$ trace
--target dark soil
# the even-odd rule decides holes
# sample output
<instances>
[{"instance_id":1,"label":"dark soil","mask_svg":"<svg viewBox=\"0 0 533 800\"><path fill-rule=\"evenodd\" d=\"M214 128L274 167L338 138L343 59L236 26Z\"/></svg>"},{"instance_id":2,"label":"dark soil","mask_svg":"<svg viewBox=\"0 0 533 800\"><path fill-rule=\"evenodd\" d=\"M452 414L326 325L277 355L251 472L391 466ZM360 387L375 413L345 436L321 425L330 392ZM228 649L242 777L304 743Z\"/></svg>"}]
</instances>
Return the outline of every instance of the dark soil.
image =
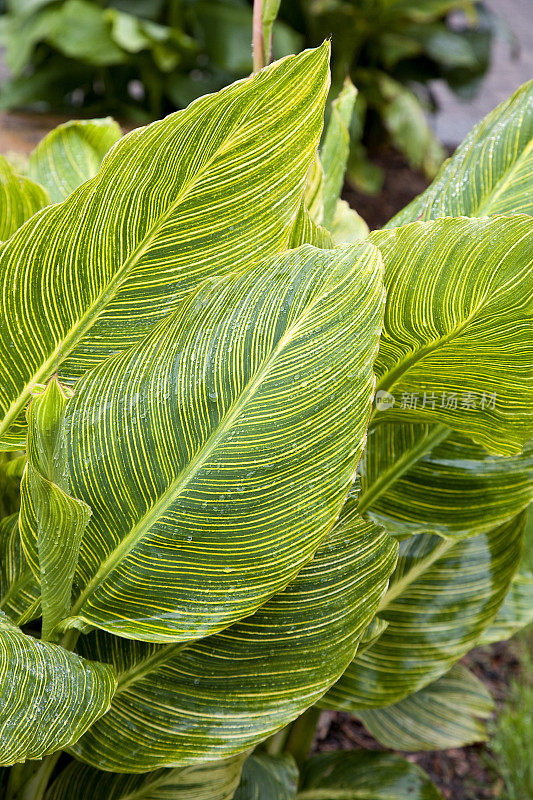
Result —
<instances>
[{"instance_id":1,"label":"dark soil","mask_svg":"<svg viewBox=\"0 0 533 800\"><path fill-rule=\"evenodd\" d=\"M482 743L462 748L431 752L405 753L406 758L420 765L429 775L447 800L495 800L504 797L502 781L490 767L490 750L488 744ZM509 643L504 642L487 647L475 649L462 660L466 666L486 684L499 706L508 698L510 681L519 675L520 663ZM340 749L355 749L379 750L383 749L358 721L349 714L337 712L324 712L320 720L313 752L322 752Z\"/></svg>"}]
</instances>

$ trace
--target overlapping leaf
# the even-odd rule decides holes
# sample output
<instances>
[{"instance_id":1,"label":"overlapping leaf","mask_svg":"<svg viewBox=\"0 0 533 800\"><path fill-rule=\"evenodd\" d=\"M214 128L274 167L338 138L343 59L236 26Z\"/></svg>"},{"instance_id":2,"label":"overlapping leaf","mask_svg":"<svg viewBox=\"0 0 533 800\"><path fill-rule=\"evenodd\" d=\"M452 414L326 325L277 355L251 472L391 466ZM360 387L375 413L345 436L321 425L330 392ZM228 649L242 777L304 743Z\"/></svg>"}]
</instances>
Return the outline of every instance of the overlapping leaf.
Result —
<instances>
[{"instance_id":1,"label":"overlapping leaf","mask_svg":"<svg viewBox=\"0 0 533 800\"><path fill-rule=\"evenodd\" d=\"M126 800L232 800L239 781L243 757L238 756L226 760L190 767L159 770L140 775L116 774L102 771L74 761L64 770L52 785L45 796L45 800Z\"/></svg>"},{"instance_id":2,"label":"overlapping leaf","mask_svg":"<svg viewBox=\"0 0 533 800\"><path fill-rule=\"evenodd\" d=\"M512 217L446 219L408 225L394 230L374 233L371 238L378 243L384 257L387 305L376 370L378 377L377 394L387 392L395 398L394 408L376 412L375 419L439 422L472 438L488 450L503 455L515 454L531 436L533 395L530 364L533 356L533 268L533 219L525 214Z\"/></svg>"},{"instance_id":3,"label":"overlapping leaf","mask_svg":"<svg viewBox=\"0 0 533 800\"><path fill-rule=\"evenodd\" d=\"M298 781L298 770L293 759L289 755L275 756L260 753L249 756L244 765L240 784L234 796L234 800L295 800Z\"/></svg>"},{"instance_id":4,"label":"overlapping leaf","mask_svg":"<svg viewBox=\"0 0 533 800\"><path fill-rule=\"evenodd\" d=\"M21 625L39 615L39 604L40 590L39 585L30 568L23 553L18 526L18 512L0 521L0 610L6 614L14 623Z\"/></svg>"},{"instance_id":5,"label":"overlapping leaf","mask_svg":"<svg viewBox=\"0 0 533 800\"><path fill-rule=\"evenodd\" d=\"M357 714L368 730L381 745L391 749L412 751L429 750L443 750L460 747L488 739L488 734L485 722L491 717L494 710L494 701L485 686L462 665L457 664L447 673L423 689L388 707L361 711Z\"/></svg>"},{"instance_id":6,"label":"overlapping leaf","mask_svg":"<svg viewBox=\"0 0 533 800\"><path fill-rule=\"evenodd\" d=\"M310 759L304 766L302 777L302 788L297 796L298 800L443 800L442 795L421 768L396 755L387 753L356 751L339 751L330 753L324 753Z\"/></svg>"},{"instance_id":7,"label":"overlapping leaf","mask_svg":"<svg viewBox=\"0 0 533 800\"><path fill-rule=\"evenodd\" d=\"M109 666L88 661L58 646L39 641L26 635L1 615L0 620L0 765L9 765L29 759L37 759L73 743L108 709L116 684L113 671Z\"/></svg>"},{"instance_id":8,"label":"overlapping leaf","mask_svg":"<svg viewBox=\"0 0 533 800\"><path fill-rule=\"evenodd\" d=\"M119 125L110 118L87 120L73 120L59 125L44 137L31 154L28 166L28 173L31 178L46 189L52 202L59 202L63 200L82 183L96 175L106 154L122 135Z\"/></svg>"},{"instance_id":9,"label":"overlapping leaf","mask_svg":"<svg viewBox=\"0 0 533 800\"><path fill-rule=\"evenodd\" d=\"M5 241L36 212L50 203L50 199L46 191L37 183L25 176L20 175L15 172L4 157L0 155L0 242Z\"/></svg>"},{"instance_id":10,"label":"overlapping leaf","mask_svg":"<svg viewBox=\"0 0 533 800\"><path fill-rule=\"evenodd\" d=\"M313 558L286 589L269 600L255 614L212 637L190 645L157 646L123 640L99 632L79 640L86 656L114 664L119 676L119 687L111 708L74 747L72 753L91 764L110 770L143 771L166 765L177 765L223 757L245 750L290 722L315 702L346 668L354 653L357 641L376 609L396 559L396 544L382 530L360 520L352 503Z\"/></svg>"},{"instance_id":11,"label":"overlapping leaf","mask_svg":"<svg viewBox=\"0 0 533 800\"><path fill-rule=\"evenodd\" d=\"M338 97L331 104L331 115L323 144L320 151L320 158L324 173L323 198L323 224L330 229L332 225L338 199L342 189L350 145L349 126L353 111L357 92L350 79L346 78L344 85Z\"/></svg>"},{"instance_id":12,"label":"overlapping leaf","mask_svg":"<svg viewBox=\"0 0 533 800\"><path fill-rule=\"evenodd\" d=\"M479 533L510 519L528 505L533 495L533 453L530 447L522 454L505 458L491 455L465 437L439 425L385 422L375 427L369 435L360 468L361 478L360 511L369 513L374 520L396 535L406 535L424 530L434 531L446 536L460 536Z\"/></svg>"},{"instance_id":13,"label":"overlapping leaf","mask_svg":"<svg viewBox=\"0 0 533 800\"><path fill-rule=\"evenodd\" d=\"M232 271L284 249L287 227L298 208L321 131L323 108L328 86L328 43L319 48L275 63L251 79L235 83L215 95L201 97L188 108L122 138L105 159L97 176L76 189L65 201L41 212L0 249L0 296L3 309L0 338L0 440L23 411L32 385L46 380L61 360L60 373L67 378L75 377L104 358L134 344L177 307L185 294L207 276Z\"/></svg>"},{"instance_id":14,"label":"overlapping leaf","mask_svg":"<svg viewBox=\"0 0 533 800\"><path fill-rule=\"evenodd\" d=\"M368 243L330 251L305 246L226 279L207 283L136 348L101 365L80 381L66 411L72 494L93 509L81 546L77 582L80 590L72 611L81 621L121 635L153 641L189 640L207 635L250 613L291 580L314 553L340 511L362 449L373 386L373 367L383 310L382 268L378 249ZM24 537L31 565L38 562L30 538Z\"/></svg>"},{"instance_id":15,"label":"overlapping leaf","mask_svg":"<svg viewBox=\"0 0 533 800\"><path fill-rule=\"evenodd\" d=\"M425 220L448 216L477 216L501 214L533 213L533 201L530 189L530 179L533 166L533 81L529 81L475 126L451 159L446 162L429 188L390 221L387 227L395 227L420 219Z\"/></svg>"},{"instance_id":16,"label":"overlapping leaf","mask_svg":"<svg viewBox=\"0 0 533 800\"><path fill-rule=\"evenodd\" d=\"M368 708L388 706L423 688L449 670L478 640L482 632L490 624L503 602L521 555L525 517L523 511L516 519L488 532L456 542L425 534L413 536L401 543L399 562L377 614L389 624L374 644L355 659L339 681L321 701L323 707L357 711Z\"/></svg>"}]
</instances>

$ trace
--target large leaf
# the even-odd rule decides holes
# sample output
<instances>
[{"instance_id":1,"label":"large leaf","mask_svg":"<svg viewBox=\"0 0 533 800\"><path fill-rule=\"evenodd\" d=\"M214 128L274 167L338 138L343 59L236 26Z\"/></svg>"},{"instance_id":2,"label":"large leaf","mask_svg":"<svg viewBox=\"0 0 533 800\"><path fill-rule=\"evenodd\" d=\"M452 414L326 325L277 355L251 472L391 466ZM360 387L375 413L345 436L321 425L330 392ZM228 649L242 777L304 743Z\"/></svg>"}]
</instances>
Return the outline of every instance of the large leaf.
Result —
<instances>
[{"instance_id":1,"label":"large leaf","mask_svg":"<svg viewBox=\"0 0 533 800\"><path fill-rule=\"evenodd\" d=\"M63 200L82 183L96 175L104 157L111 147L118 141L122 134L119 125L110 118L87 120L74 120L61 124L45 136L32 153L29 160L28 173L30 177L46 189L52 202L58 202Z\"/></svg>"},{"instance_id":2,"label":"large leaf","mask_svg":"<svg viewBox=\"0 0 533 800\"><path fill-rule=\"evenodd\" d=\"M24 409L32 384L44 381L54 372L59 358L63 378L73 378L111 354L133 345L178 306L185 294L208 276L233 271L263 257L283 251L287 225L297 211L320 134L328 77L329 44L277 62L253 78L238 82L216 94L200 98L188 108L122 138L104 160L98 175L80 186L64 202L41 212L0 249L0 287L3 309L0 333L0 438Z\"/></svg>"},{"instance_id":3,"label":"large leaf","mask_svg":"<svg viewBox=\"0 0 533 800\"><path fill-rule=\"evenodd\" d=\"M357 714L368 730L381 745L391 749L412 751L429 750L443 750L460 747L488 739L488 733L485 721L491 717L494 710L494 701L484 685L462 665L457 664L447 673L423 689L388 707L361 711Z\"/></svg>"},{"instance_id":4,"label":"large leaf","mask_svg":"<svg viewBox=\"0 0 533 800\"><path fill-rule=\"evenodd\" d=\"M376 410L375 419L439 422L472 438L488 450L503 455L515 454L532 435L533 399L530 364L532 359L533 219L525 215L477 219L458 218L411 224L394 230L374 233L371 238L378 243L384 257L387 305L376 370L378 376L377 398L385 391L394 397L395 406L385 411Z\"/></svg>"},{"instance_id":5,"label":"large leaf","mask_svg":"<svg viewBox=\"0 0 533 800\"><path fill-rule=\"evenodd\" d=\"M430 187L390 221L387 227L395 227L420 219L425 220L448 216L476 216L518 213L533 213L533 198L530 189L530 178L533 167L533 81L529 81L475 126L451 159L444 164Z\"/></svg>"},{"instance_id":6,"label":"large leaf","mask_svg":"<svg viewBox=\"0 0 533 800\"><path fill-rule=\"evenodd\" d=\"M383 422L370 433L359 469L361 475L360 512L369 514L372 519L397 535L407 535L422 531L434 531L446 536L462 536L481 532L512 518L531 502L533 491L533 452L530 446L523 454L506 457L492 456L465 437L455 433L443 426L420 423L389 423Z\"/></svg>"},{"instance_id":7,"label":"large leaf","mask_svg":"<svg viewBox=\"0 0 533 800\"><path fill-rule=\"evenodd\" d=\"M400 557L388 590L377 612L389 625L373 645L356 658L342 677L321 702L323 707L357 711L368 708L388 706L423 688L446 672L476 643L484 629L490 624L504 600L521 555L525 516L523 512L517 519L485 533L458 541L442 539L436 535L423 534L411 537L400 544Z\"/></svg>"},{"instance_id":8,"label":"large leaf","mask_svg":"<svg viewBox=\"0 0 533 800\"><path fill-rule=\"evenodd\" d=\"M178 645L158 646L123 640L99 632L79 640L86 656L113 663L119 675L119 687L110 710L73 748L75 755L102 769L139 771L224 757L251 747L290 722L313 704L342 673L352 658L359 638L375 611L396 559L396 545L384 532L361 520L352 504L317 553L285 590L273 597L253 615L214 636L188 646Z\"/></svg>"},{"instance_id":9,"label":"large leaf","mask_svg":"<svg viewBox=\"0 0 533 800\"><path fill-rule=\"evenodd\" d=\"M331 228L338 200L342 189L350 145L349 127L354 107L357 91L350 80L346 78L344 85L339 95L333 102L331 108L331 115L322 147L320 151L320 158L324 173L323 198L323 223L326 227Z\"/></svg>"},{"instance_id":10,"label":"large leaf","mask_svg":"<svg viewBox=\"0 0 533 800\"><path fill-rule=\"evenodd\" d=\"M50 203L47 193L43 188L28 177L19 175L15 172L4 157L0 155L0 242L8 239L19 227L38 211Z\"/></svg>"},{"instance_id":11,"label":"large leaf","mask_svg":"<svg viewBox=\"0 0 533 800\"><path fill-rule=\"evenodd\" d=\"M295 800L298 781L298 770L294 761L290 755L274 756L259 753L251 756L247 759L244 765L240 784L234 796L234 800Z\"/></svg>"},{"instance_id":12,"label":"large leaf","mask_svg":"<svg viewBox=\"0 0 533 800\"><path fill-rule=\"evenodd\" d=\"M207 283L136 348L101 365L80 381L66 411L72 494L92 508L92 517L82 539L77 578L79 593L73 608L74 624L87 623L120 635L152 641L188 640L208 635L249 614L292 579L313 554L337 517L352 479L363 444L374 382L372 369L383 312L382 266L378 250L369 243L328 251L305 246L226 279ZM30 565L38 561L28 548ZM26 536L23 545L35 548Z\"/></svg>"},{"instance_id":13,"label":"large leaf","mask_svg":"<svg viewBox=\"0 0 533 800\"><path fill-rule=\"evenodd\" d=\"M297 796L298 800L443 800L442 795L421 768L396 755L387 753L354 751L338 751L330 753L324 753L310 759L304 766L300 791Z\"/></svg>"},{"instance_id":14,"label":"large leaf","mask_svg":"<svg viewBox=\"0 0 533 800\"><path fill-rule=\"evenodd\" d=\"M239 756L227 760L190 767L159 770L140 775L116 774L101 771L92 767L73 761L60 775L52 785L45 796L45 800L116 800L232 800L239 781L243 757Z\"/></svg>"},{"instance_id":15,"label":"large leaf","mask_svg":"<svg viewBox=\"0 0 533 800\"><path fill-rule=\"evenodd\" d=\"M56 645L45 643L24 634L1 614L0 619L0 765L9 765L29 759L38 759L73 743L108 709L116 684L113 671L109 666L88 661Z\"/></svg>"},{"instance_id":16,"label":"large leaf","mask_svg":"<svg viewBox=\"0 0 533 800\"><path fill-rule=\"evenodd\" d=\"M20 625L39 615L39 607L40 587L27 562L22 549L18 525L18 512L0 521L0 610L6 614L13 622Z\"/></svg>"}]
</instances>

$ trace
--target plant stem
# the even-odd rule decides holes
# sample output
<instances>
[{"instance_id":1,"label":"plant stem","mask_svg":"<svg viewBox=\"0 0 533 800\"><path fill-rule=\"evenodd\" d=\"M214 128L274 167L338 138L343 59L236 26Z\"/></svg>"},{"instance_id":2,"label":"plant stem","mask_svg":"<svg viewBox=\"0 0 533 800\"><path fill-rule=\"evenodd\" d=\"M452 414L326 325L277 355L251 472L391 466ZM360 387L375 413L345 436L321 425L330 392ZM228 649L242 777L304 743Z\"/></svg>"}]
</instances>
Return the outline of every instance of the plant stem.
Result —
<instances>
[{"instance_id":1,"label":"plant stem","mask_svg":"<svg viewBox=\"0 0 533 800\"><path fill-rule=\"evenodd\" d=\"M29 761L23 764L17 764L11 770L9 782L7 790L6 800L42 800L46 791L51 775L61 754L61 750L46 757L40 761Z\"/></svg>"},{"instance_id":2,"label":"plant stem","mask_svg":"<svg viewBox=\"0 0 533 800\"><path fill-rule=\"evenodd\" d=\"M284 751L291 754L294 758L298 766L301 767L307 758L315 735L316 728L321 712L316 706L312 706L293 723L290 729Z\"/></svg>"},{"instance_id":3,"label":"plant stem","mask_svg":"<svg viewBox=\"0 0 533 800\"><path fill-rule=\"evenodd\" d=\"M282 753L286 744L291 727L287 726L269 737L264 744L265 751L270 755L278 755Z\"/></svg>"},{"instance_id":4,"label":"plant stem","mask_svg":"<svg viewBox=\"0 0 533 800\"><path fill-rule=\"evenodd\" d=\"M265 65L265 47L263 29L263 25L262 10L263 0L254 0L253 13L253 74L259 72Z\"/></svg>"}]
</instances>

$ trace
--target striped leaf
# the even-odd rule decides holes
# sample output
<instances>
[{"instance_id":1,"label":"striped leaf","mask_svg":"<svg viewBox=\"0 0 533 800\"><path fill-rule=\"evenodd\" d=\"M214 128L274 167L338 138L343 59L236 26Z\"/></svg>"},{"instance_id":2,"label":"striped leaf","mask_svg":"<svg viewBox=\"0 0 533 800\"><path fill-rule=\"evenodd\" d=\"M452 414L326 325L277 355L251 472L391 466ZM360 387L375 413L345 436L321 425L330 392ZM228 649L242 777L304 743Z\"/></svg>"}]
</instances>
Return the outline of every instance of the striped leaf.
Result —
<instances>
[{"instance_id":1,"label":"striped leaf","mask_svg":"<svg viewBox=\"0 0 533 800\"><path fill-rule=\"evenodd\" d=\"M374 614L396 560L397 545L385 532L359 519L352 504L317 553L287 588L269 600L253 615L214 636L190 645L154 645L124 640L99 632L79 640L85 656L113 664L119 676L119 687L110 709L71 750L78 758L107 770L145 771L165 765L181 765L221 758L246 750L289 723L314 703L341 674L351 661L360 636Z\"/></svg>"},{"instance_id":2,"label":"striped leaf","mask_svg":"<svg viewBox=\"0 0 533 800\"><path fill-rule=\"evenodd\" d=\"M400 544L400 557L388 590L380 604L378 615L389 624L376 642L355 659L342 677L320 702L323 707L357 712L369 708L388 706L423 688L449 670L478 640L482 632L493 620L504 600L521 555L525 516L523 512L516 520L485 533L458 541L443 539L436 535L423 534L411 537Z\"/></svg>"},{"instance_id":3,"label":"striped leaf","mask_svg":"<svg viewBox=\"0 0 533 800\"><path fill-rule=\"evenodd\" d=\"M251 613L290 581L311 557L339 514L362 450L374 381L372 369L383 312L382 268L378 249L369 243L328 251L306 246L219 281L208 282L136 348L104 363L80 381L66 412L72 494L93 510L82 541L77 578L79 590L70 624L87 623L120 635L163 643L206 636Z\"/></svg>"},{"instance_id":4,"label":"striped leaf","mask_svg":"<svg viewBox=\"0 0 533 800\"><path fill-rule=\"evenodd\" d=\"M290 755L274 756L258 753L249 757L244 764L240 784L234 796L234 800L295 800L298 783L298 768Z\"/></svg>"},{"instance_id":5,"label":"striped leaf","mask_svg":"<svg viewBox=\"0 0 533 800\"><path fill-rule=\"evenodd\" d=\"M415 751L428 750L442 750L461 747L488 739L488 732L485 722L493 715L494 701L483 683L463 666L457 663L450 671L434 682L396 704L384 708L361 711L357 715L377 741L385 747L397 750Z\"/></svg>"},{"instance_id":6,"label":"striped leaf","mask_svg":"<svg viewBox=\"0 0 533 800\"><path fill-rule=\"evenodd\" d=\"M395 535L405 536L419 531L433 531L446 536L459 536L480 533L510 519L528 505L533 496L533 448L527 448L523 454L508 457L492 456L465 437L441 425L383 422L370 433L359 469L361 476L360 512L369 514L373 520Z\"/></svg>"},{"instance_id":7,"label":"striped leaf","mask_svg":"<svg viewBox=\"0 0 533 800\"><path fill-rule=\"evenodd\" d=\"M306 207L303 200L289 232L289 237L287 243L287 248L292 249L296 248L303 244L309 244L324 249L334 248L334 243L330 233L327 229L315 223L310 213Z\"/></svg>"},{"instance_id":8,"label":"striped leaf","mask_svg":"<svg viewBox=\"0 0 533 800\"><path fill-rule=\"evenodd\" d=\"M323 144L320 150L320 160L324 171L323 198L323 215L322 224L331 229L338 201L344 182L344 177L350 149L350 140L349 127L355 103L357 92L348 76L340 93L331 105L331 114Z\"/></svg>"},{"instance_id":9,"label":"striped leaf","mask_svg":"<svg viewBox=\"0 0 533 800\"><path fill-rule=\"evenodd\" d=\"M50 203L47 192L39 185L29 178L16 173L4 157L0 155L0 242L5 241L32 216L38 211Z\"/></svg>"},{"instance_id":10,"label":"striped leaf","mask_svg":"<svg viewBox=\"0 0 533 800\"><path fill-rule=\"evenodd\" d=\"M21 625L35 618L40 616L40 587L27 562L22 549L18 525L18 512L0 521L0 610L8 616L14 623Z\"/></svg>"},{"instance_id":11,"label":"striped leaf","mask_svg":"<svg viewBox=\"0 0 533 800\"><path fill-rule=\"evenodd\" d=\"M384 259L387 300L384 327L375 368L378 376L377 398L393 395L394 407L374 414L375 424L381 419L441 423L470 437L491 452L506 455L516 454L531 436L533 400L531 373L533 326L531 322L533 282L533 219L525 214L519 216L476 219L458 218L411 224L394 230L374 233L371 238L379 245Z\"/></svg>"},{"instance_id":12,"label":"striped leaf","mask_svg":"<svg viewBox=\"0 0 533 800\"><path fill-rule=\"evenodd\" d=\"M66 768L54 782L45 796L45 800L116 800L232 800L240 778L243 756L238 756L227 760L190 767L159 770L140 775L136 774L115 774L102 771L74 761Z\"/></svg>"},{"instance_id":13,"label":"striped leaf","mask_svg":"<svg viewBox=\"0 0 533 800\"><path fill-rule=\"evenodd\" d=\"M109 150L122 136L120 126L109 117L103 119L81 120L72 120L58 126L45 136L30 155L28 167L28 176L45 188L52 202L61 202L82 183L96 175L104 157Z\"/></svg>"},{"instance_id":14,"label":"striped leaf","mask_svg":"<svg viewBox=\"0 0 533 800\"><path fill-rule=\"evenodd\" d=\"M321 131L324 102L329 82L329 43L322 47L283 59L252 78L235 83L215 95L204 96L185 109L122 138L104 160L97 176L81 185L65 201L42 211L0 249L0 294L3 306L3 323L0 329L0 440L23 411L33 384L46 381L60 360L63 380L73 379L109 355L124 350L140 340L181 303L186 294L208 276L223 274L284 250L287 226L296 214Z\"/></svg>"},{"instance_id":15,"label":"striped leaf","mask_svg":"<svg viewBox=\"0 0 533 800\"><path fill-rule=\"evenodd\" d=\"M297 800L443 800L442 795L421 768L394 754L362 751L338 751L315 756L306 762L302 775L302 788L297 796Z\"/></svg>"},{"instance_id":16,"label":"striped leaf","mask_svg":"<svg viewBox=\"0 0 533 800\"><path fill-rule=\"evenodd\" d=\"M30 759L38 759L73 743L108 709L116 684L113 671L109 666L88 661L58 646L39 641L23 633L2 615L0 619L0 765L7 766Z\"/></svg>"},{"instance_id":17,"label":"striped leaf","mask_svg":"<svg viewBox=\"0 0 533 800\"><path fill-rule=\"evenodd\" d=\"M27 412L29 425L27 448L28 461L21 484L20 530L23 546L29 537L35 537L27 548L31 566L40 583L42 616L42 637L49 641L56 637L55 630L59 622L69 615L71 604L72 584L83 533L90 518L91 510L85 503L69 495L69 484L65 435L63 422L65 410L69 396L54 377L43 391L35 392ZM34 541L39 559L34 561Z\"/></svg>"},{"instance_id":18,"label":"striped leaf","mask_svg":"<svg viewBox=\"0 0 533 800\"><path fill-rule=\"evenodd\" d=\"M533 198L530 188L530 178L533 167L533 80L522 86L507 100L501 104L475 126L451 159L445 162L430 187L391 220L386 227L395 227L417 220L426 220L449 216L477 216L522 213L533 214Z\"/></svg>"}]
</instances>

